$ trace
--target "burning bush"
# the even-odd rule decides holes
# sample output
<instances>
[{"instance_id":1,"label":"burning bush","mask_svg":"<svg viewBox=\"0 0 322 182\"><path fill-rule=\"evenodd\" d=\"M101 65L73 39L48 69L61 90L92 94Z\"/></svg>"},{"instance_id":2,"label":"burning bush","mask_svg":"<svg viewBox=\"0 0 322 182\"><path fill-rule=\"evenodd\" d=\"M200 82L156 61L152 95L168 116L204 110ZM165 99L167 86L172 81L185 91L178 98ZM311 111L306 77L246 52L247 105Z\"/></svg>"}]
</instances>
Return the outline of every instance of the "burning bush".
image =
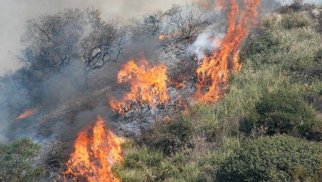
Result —
<instances>
[{"instance_id":1,"label":"burning bush","mask_svg":"<svg viewBox=\"0 0 322 182\"><path fill-rule=\"evenodd\" d=\"M279 181L289 181L295 179L317 180L319 165L320 145L306 141L284 136L262 138L255 140L250 140L241 133L239 129L240 119L246 116L251 119L253 115L256 115L252 129L272 128L273 134L282 133L310 138L319 127L315 111L299 96L309 89L320 90L320 84L305 83L298 81L303 79L294 79L294 75L300 73L302 68L311 67L311 62L317 58L316 53L320 46L320 36L309 26L297 26L290 28L282 26L282 15L272 15L274 18L264 22L264 26L253 34L241 53L244 69L238 74L228 80L228 75L239 70L233 70L233 63L238 63L234 68L240 68L237 52L242 44L237 40L239 46L231 46L237 42L231 41L229 46L222 43L217 50L210 53L203 59L197 71L201 97L208 96L210 102L219 101L215 104L198 104L193 107L185 122L173 120L169 123L160 123L144 133L140 145L127 150L128 154L125 164L117 169L123 181ZM226 11L231 14L236 6L230 6L236 1L217 1L229 6ZM227 91L226 96L222 97L223 91ZM232 38L239 38L237 32ZM221 59L220 52L226 56ZM226 47L232 48L225 52ZM223 38L229 37L228 33ZM238 20L232 22L238 24ZM230 82L229 88L226 84ZM239 148L242 142L242 149ZM302 72L307 76L307 72ZM291 93L285 91L289 89Z\"/></svg>"},{"instance_id":2,"label":"burning bush","mask_svg":"<svg viewBox=\"0 0 322 182\"><path fill-rule=\"evenodd\" d=\"M219 100L223 92L227 87L229 75L232 71L232 73L239 71L241 69L241 65L239 63L239 47L244 40L248 35L250 26L253 26L256 22L257 14L257 9L259 5L260 1L259 0L247 1L244 2L244 8L239 12L240 7L236 0L227 2L223 1L219 1L218 8L222 9L227 8L227 18L228 24L227 31L224 37L220 42L219 49L213 51L210 55L203 58L202 63L197 69L197 73L198 81L196 95L198 99L204 102L215 102Z\"/></svg>"},{"instance_id":3,"label":"burning bush","mask_svg":"<svg viewBox=\"0 0 322 182\"><path fill-rule=\"evenodd\" d=\"M109 103L113 110L123 115L128 112L125 117L112 117L118 121L113 123L121 134L135 136L133 146L126 146L126 157L123 161L122 139L104 127L104 121L100 116L94 124L79 131L70 156L64 149L53 152L53 162L50 153L46 153L48 161L58 169L47 176L60 176L52 180L91 181L213 181L219 180L236 181L285 180L302 179L315 180L322 161L318 161L319 147L306 141L282 136L249 140L250 134L263 135L287 134L294 136L300 135L308 139L321 140L322 124L317 118L314 110L299 95L306 95L306 90L313 90L315 94L321 87L321 67L322 53L321 35L312 28L313 21L305 12L280 15L276 13L264 20L263 26L254 32L250 29L257 24L257 16L260 0L219 0L214 3L202 5L210 12L205 12L196 6L175 7L164 13L157 13L144 17L139 25L126 27L129 33L124 35L116 25L103 22L97 11L68 11L31 22L27 36L28 47L25 51L26 62L30 63L30 67L24 69L15 80L20 80L32 90L32 96L43 98L37 104L28 104L42 110L30 109L18 116L17 120L28 118L36 123L47 122L39 127L47 133L54 133L53 139L60 138L68 146L69 135L79 130L92 114L98 112L107 113L105 109L100 109L100 100L106 101L105 94L113 90L119 94L122 90L109 84L119 58L127 58L140 49L147 55L160 58L165 64L150 65L146 59L131 60L122 67L117 76L119 85L129 83L129 88L122 98L111 99ZM33 156L27 146L19 147L20 151L0 148L1 159L4 155L4 170L0 171L0 181L21 180L34 181L38 179L28 173L41 174L31 165L27 166L26 161L17 167L16 157L31 160ZM210 24L206 31L212 33L207 38L203 52L205 56L190 54L188 47L194 39L204 36L200 31ZM4 101L10 101L9 106L21 105L21 101L9 96ZM18 125L25 130L24 126L35 127L31 122L14 122L13 127ZM88 77L89 71L101 68L110 62L107 70L94 72ZM307 96L315 104L320 104L320 96ZM176 116L177 110L185 109L188 104L189 110L184 110L184 116ZM196 104L190 97L194 92L201 103ZM124 50L124 38L132 44ZM217 4L217 12L210 13L213 4ZM73 62L80 62L82 66L74 69ZM158 121L162 116L172 116L162 122ZM227 28L222 21L222 16L226 15ZM67 90L67 85L78 82L74 87ZM27 152L28 156L20 157L20 152ZM82 85L88 81L93 81L91 85ZM80 69L80 74L70 75ZM247 40L249 33L255 33ZM67 162L63 156L69 155ZM157 112L148 112L158 108ZM244 118L240 127L240 118ZM14 172L15 177L9 176ZM55 97L61 93L62 97Z\"/></svg>"},{"instance_id":4,"label":"burning bush","mask_svg":"<svg viewBox=\"0 0 322 182\"><path fill-rule=\"evenodd\" d=\"M149 106L154 109L159 105L165 104L168 102L169 98L167 86L167 75L166 73L167 69L165 65L162 65L151 67L145 59L143 59L138 63L134 60L130 60L127 64L123 65L122 69L118 72L118 83L123 83L130 82L130 92L126 93L122 101L111 100L110 104L113 110L119 113L123 114L130 110L134 104L138 104L143 105L145 104Z\"/></svg>"},{"instance_id":5,"label":"burning bush","mask_svg":"<svg viewBox=\"0 0 322 182\"><path fill-rule=\"evenodd\" d=\"M124 141L120 138L110 131L105 129L103 119L99 116L93 129L89 130L86 129L80 132L76 140L74 147L74 151L71 155L70 158L66 164L67 168L64 174L67 178L66 179L70 177L75 180L83 179L92 182L100 181L101 182L108 182L112 181L115 182L120 181L112 174L112 165L115 163L120 163L123 159L122 154L121 145Z\"/></svg>"}]
</instances>

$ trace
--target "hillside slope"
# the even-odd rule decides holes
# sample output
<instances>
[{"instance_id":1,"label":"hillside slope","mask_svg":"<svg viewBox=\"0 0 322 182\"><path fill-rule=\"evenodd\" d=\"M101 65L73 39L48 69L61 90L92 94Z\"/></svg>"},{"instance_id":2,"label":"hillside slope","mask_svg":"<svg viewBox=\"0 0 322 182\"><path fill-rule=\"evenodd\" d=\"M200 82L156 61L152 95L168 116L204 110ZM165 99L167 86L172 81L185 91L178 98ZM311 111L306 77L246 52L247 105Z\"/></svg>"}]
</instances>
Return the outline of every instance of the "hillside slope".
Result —
<instances>
[{"instance_id":1,"label":"hillside slope","mask_svg":"<svg viewBox=\"0 0 322 182\"><path fill-rule=\"evenodd\" d=\"M123 181L292 181L321 181L322 115L322 58L321 9L305 6L298 8L293 6L289 6L261 17L259 28L255 29L248 38L241 52L241 58L243 65L242 71L231 78L228 91L220 101L212 106L199 104L193 106L191 113L187 115L172 118L169 124L157 123L145 132L139 142L130 143L125 146L125 159L124 164L115 168L115 172L120 176Z\"/></svg>"},{"instance_id":2,"label":"hillside slope","mask_svg":"<svg viewBox=\"0 0 322 182\"><path fill-rule=\"evenodd\" d=\"M160 12L138 18L132 25L122 27L102 22L97 11L83 10L71 10L41 19L32 25L43 37L36 35L25 52L32 66L19 70L16 74L2 78L0 86L5 88L11 121L5 132L10 142L0 145L0 181L93 181L104 178L108 181L192 181L322 181L322 7L296 2L289 6L284 6L272 12L261 10L257 21L247 22L248 13L258 14L249 7L232 25L227 24L225 14L209 11L211 4L201 8L194 5L175 7L165 12ZM216 55L222 48L217 45L216 36L226 38L229 56L223 58L227 63L225 73L221 70L210 78L219 78L215 85L203 77L207 72L199 71L204 57ZM213 85L218 93L210 94L211 102L199 99L196 90L200 89L201 95L210 91L202 87ZM22 119L16 116L26 108L32 108L33 113ZM42 30L36 26L48 26L54 38L41 34ZM16 86L16 82L27 84L28 95ZM228 31L226 27L234 29L235 26L248 33L240 34ZM85 29L94 24L98 26L86 37L83 33L92 29ZM108 55L116 49L119 54L115 59L106 59L114 56ZM111 106L111 99L121 103L116 109ZM227 5L227 15L237 7ZM57 22L61 23L58 29L50 27ZM228 69L232 63L237 63L236 69ZM95 22L88 21L86 17L94 18ZM241 18L246 25L238 25ZM20 91L11 93L11 87ZM57 46L56 39L63 42ZM59 59L67 62L57 64ZM160 96L168 98L163 101Z\"/></svg>"}]
</instances>

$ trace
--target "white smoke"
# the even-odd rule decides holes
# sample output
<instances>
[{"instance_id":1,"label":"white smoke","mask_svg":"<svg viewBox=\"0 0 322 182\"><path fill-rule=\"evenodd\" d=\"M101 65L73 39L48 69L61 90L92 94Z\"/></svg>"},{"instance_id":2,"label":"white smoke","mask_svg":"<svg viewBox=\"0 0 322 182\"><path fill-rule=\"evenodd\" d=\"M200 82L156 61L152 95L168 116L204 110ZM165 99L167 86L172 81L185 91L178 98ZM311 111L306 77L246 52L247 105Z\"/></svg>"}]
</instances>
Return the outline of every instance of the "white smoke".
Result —
<instances>
[{"instance_id":1,"label":"white smoke","mask_svg":"<svg viewBox=\"0 0 322 182\"><path fill-rule=\"evenodd\" d=\"M200 60L205 56L205 53L216 49L219 48L220 42L224 35L224 33L222 33L217 30L216 31L218 24L207 27L201 34L199 34L196 40L187 50L193 54L197 55L199 61Z\"/></svg>"},{"instance_id":2,"label":"white smoke","mask_svg":"<svg viewBox=\"0 0 322 182\"><path fill-rule=\"evenodd\" d=\"M277 0L277 2L278 2L282 5L288 5L294 2L294 0ZM322 0L305 0L302 2L306 3L319 4L321 4L322 2Z\"/></svg>"},{"instance_id":3,"label":"white smoke","mask_svg":"<svg viewBox=\"0 0 322 182\"><path fill-rule=\"evenodd\" d=\"M92 8L99 9L102 13L102 18L106 20L115 19L118 21L125 22L134 17L142 15L151 12L168 9L175 4L183 4L191 1L189 0L144 0L0 0L1 5L0 8L0 21L1 25L0 34L0 76L10 73L15 71L23 65L19 61L16 56L20 54L20 51L23 47L20 42L20 38L25 29L25 23L30 19L36 18L40 16L56 13L65 9L73 9Z\"/></svg>"},{"instance_id":4,"label":"white smoke","mask_svg":"<svg viewBox=\"0 0 322 182\"><path fill-rule=\"evenodd\" d=\"M189 53L197 55L197 56L199 60L203 58L207 52L214 50L216 50L219 46L222 38L223 38L225 29L224 31L225 26L221 23L217 23L214 25L212 25L208 27L200 34L198 36L195 42L187 49ZM290 4L294 2L294 0L278 0L274 1L270 0L262 0L261 11L262 13L266 12L270 12L278 7L278 5L286 5ZM302 2L306 3L321 4L322 0L305 0Z\"/></svg>"},{"instance_id":5,"label":"white smoke","mask_svg":"<svg viewBox=\"0 0 322 182\"><path fill-rule=\"evenodd\" d=\"M14 78L2 78L0 81L0 144L1 142L5 142L9 139L7 137L8 131L8 129L15 121L12 115L11 110L11 109L20 110L19 108L26 106L29 104L29 100L26 89Z\"/></svg>"}]
</instances>

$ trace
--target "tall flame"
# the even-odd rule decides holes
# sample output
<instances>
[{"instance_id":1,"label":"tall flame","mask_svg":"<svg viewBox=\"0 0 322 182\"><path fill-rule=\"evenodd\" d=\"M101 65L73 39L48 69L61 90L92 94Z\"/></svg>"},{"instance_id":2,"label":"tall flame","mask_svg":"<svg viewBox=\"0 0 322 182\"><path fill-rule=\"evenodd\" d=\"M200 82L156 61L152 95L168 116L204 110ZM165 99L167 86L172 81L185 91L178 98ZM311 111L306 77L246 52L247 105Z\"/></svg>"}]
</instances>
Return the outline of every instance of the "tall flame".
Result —
<instances>
[{"instance_id":1,"label":"tall flame","mask_svg":"<svg viewBox=\"0 0 322 182\"><path fill-rule=\"evenodd\" d=\"M237 0L230 0L228 1L220 0L216 3L219 9L223 9L227 6L227 18L228 24L227 31L223 39L221 40L219 49L212 52L211 55L204 57L202 63L197 70L198 83L197 88L196 95L198 99L204 102L216 102L221 96L223 92L227 86L230 72L236 72L240 70L241 66L239 62L239 47L248 34L250 27L256 24L256 18L258 14L257 9L260 3L260 0L244 0L243 7L241 11Z\"/></svg>"},{"instance_id":2,"label":"tall flame","mask_svg":"<svg viewBox=\"0 0 322 182\"><path fill-rule=\"evenodd\" d=\"M118 83L124 83L129 82L131 87L129 92L125 94L124 98L120 101L118 101L111 99L110 104L113 110L119 113L123 114L130 110L133 104L145 104L149 105L152 109L161 104L165 104L168 102L169 98L167 86L167 82L168 78L166 73L167 69L165 65L161 65L153 67L149 66L148 62L144 58L136 64L136 60L130 60L127 64L123 65L122 69L118 72Z\"/></svg>"},{"instance_id":3,"label":"tall flame","mask_svg":"<svg viewBox=\"0 0 322 182\"><path fill-rule=\"evenodd\" d=\"M123 159L121 146L124 142L123 139L118 137L109 130L105 130L103 118L99 117L98 116L95 126L91 129L86 128L79 133L74 145L74 150L66 164L67 168L64 173L65 179L72 177L76 181L82 178L89 182L116 182L121 181L112 174L112 165L116 163L120 163Z\"/></svg>"}]
</instances>

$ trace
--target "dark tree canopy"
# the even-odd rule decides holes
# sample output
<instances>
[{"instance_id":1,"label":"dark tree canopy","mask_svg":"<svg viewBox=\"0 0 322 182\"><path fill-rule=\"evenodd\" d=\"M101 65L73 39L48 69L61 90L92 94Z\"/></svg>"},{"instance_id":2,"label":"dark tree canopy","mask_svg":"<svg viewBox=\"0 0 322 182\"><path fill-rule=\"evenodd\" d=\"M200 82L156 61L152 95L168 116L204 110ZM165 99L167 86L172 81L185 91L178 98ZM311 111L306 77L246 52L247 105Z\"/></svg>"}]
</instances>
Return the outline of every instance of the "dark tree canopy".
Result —
<instances>
[{"instance_id":1,"label":"dark tree canopy","mask_svg":"<svg viewBox=\"0 0 322 182\"><path fill-rule=\"evenodd\" d=\"M87 69L96 69L101 67L109 61L116 61L121 53L123 45L123 37L117 26L111 23L106 23L101 19L99 11L95 10L88 9L84 10L68 10L52 15L45 16L28 22L26 32L23 37L22 40L27 46L24 52L23 61L29 64L33 70L40 70L43 72L47 72L58 71L65 66L69 64L73 61L78 61L84 63Z\"/></svg>"}]
</instances>

